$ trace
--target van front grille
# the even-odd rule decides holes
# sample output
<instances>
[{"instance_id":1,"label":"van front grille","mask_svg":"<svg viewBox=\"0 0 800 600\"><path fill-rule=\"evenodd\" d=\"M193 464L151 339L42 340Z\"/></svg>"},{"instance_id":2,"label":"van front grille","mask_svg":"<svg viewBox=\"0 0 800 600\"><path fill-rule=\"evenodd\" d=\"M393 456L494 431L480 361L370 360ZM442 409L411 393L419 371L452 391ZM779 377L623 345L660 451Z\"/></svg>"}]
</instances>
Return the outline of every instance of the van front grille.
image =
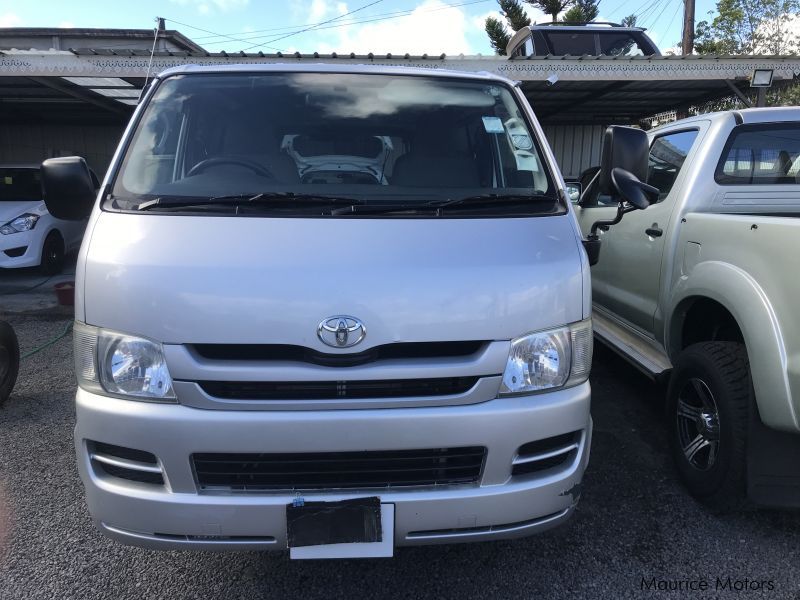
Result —
<instances>
[{"instance_id":1,"label":"van front grille","mask_svg":"<svg viewBox=\"0 0 800 600\"><path fill-rule=\"evenodd\" d=\"M357 488L383 488L409 486L426 486L476 483L480 477L486 454L486 447L472 447L407 450L320 453L265 454L195 453L191 458L198 485L203 491L255 491Z\"/></svg>"},{"instance_id":2,"label":"van front grille","mask_svg":"<svg viewBox=\"0 0 800 600\"><path fill-rule=\"evenodd\" d=\"M203 381L197 382L205 392L215 398L235 400L310 400L390 398L457 395L465 393L474 387L479 377L452 377L444 378L386 380L273 382L215 381Z\"/></svg>"},{"instance_id":3,"label":"van front grille","mask_svg":"<svg viewBox=\"0 0 800 600\"><path fill-rule=\"evenodd\" d=\"M410 342L379 345L362 352L333 354L320 352L304 346L284 344L196 344L191 347L200 357L211 360L264 361L284 361L299 362L332 367L349 367L367 364L382 360L395 360L429 358L455 358L469 356L479 351L488 342L480 341L452 341L448 342Z\"/></svg>"}]
</instances>

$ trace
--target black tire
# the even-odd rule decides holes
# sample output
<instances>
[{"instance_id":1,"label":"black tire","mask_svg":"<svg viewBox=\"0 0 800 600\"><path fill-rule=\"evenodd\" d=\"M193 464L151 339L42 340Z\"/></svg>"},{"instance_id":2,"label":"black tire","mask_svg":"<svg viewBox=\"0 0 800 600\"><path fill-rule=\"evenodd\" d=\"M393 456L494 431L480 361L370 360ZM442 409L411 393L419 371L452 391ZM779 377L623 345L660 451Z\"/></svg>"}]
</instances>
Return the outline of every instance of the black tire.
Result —
<instances>
[{"instance_id":1,"label":"black tire","mask_svg":"<svg viewBox=\"0 0 800 600\"><path fill-rule=\"evenodd\" d=\"M41 262L40 267L43 273L47 275L55 275L60 273L63 269L65 258L65 248L63 239L59 232L55 231L51 231L46 237L42 249Z\"/></svg>"},{"instance_id":2,"label":"black tire","mask_svg":"<svg viewBox=\"0 0 800 600\"><path fill-rule=\"evenodd\" d=\"M667 395L668 418L673 456L681 479L691 494L714 509L724 511L739 507L745 499L746 479L746 454L749 416L753 401L753 390L746 350L743 344L732 342L703 342L688 347L678 357L674 364Z\"/></svg>"},{"instance_id":3,"label":"black tire","mask_svg":"<svg viewBox=\"0 0 800 600\"><path fill-rule=\"evenodd\" d=\"M4 321L0 321L0 406L4 403L10 395L16 381L19 365L20 355L18 341L14 331L10 324Z\"/></svg>"}]
</instances>

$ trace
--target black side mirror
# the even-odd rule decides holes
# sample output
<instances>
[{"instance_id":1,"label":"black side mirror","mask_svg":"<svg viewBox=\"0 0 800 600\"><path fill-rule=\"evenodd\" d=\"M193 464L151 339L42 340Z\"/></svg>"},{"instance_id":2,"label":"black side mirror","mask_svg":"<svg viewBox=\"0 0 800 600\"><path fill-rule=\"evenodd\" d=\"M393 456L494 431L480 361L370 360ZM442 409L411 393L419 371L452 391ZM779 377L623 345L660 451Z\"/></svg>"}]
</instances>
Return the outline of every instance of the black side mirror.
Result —
<instances>
[{"instance_id":1,"label":"black side mirror","mask_svg":"<svg viewBox=\"0 0 800 600\"><path fill-rule=\"evenodd\" d=\"M89 216L95 201L96 189L92 174L84 159L80 157L59 157L45 160L41 166L41 176L43 196L47 209L55 218L67 220L81 220Z\"/></svg>"},{"instance_id":2,"label":"black side mirror","mask_svg":"<svg viewBox=\"0 0 800 600\"><path fill-rule=\"evenodd\" d=\"M596 221L592 226L590 233L584 243L591 264L595 264L599 260L600 242L597 230L615 225L620 222L625 213L638 209L643 210L658 199L659 190L643 182L647 178L649 151L649 142L645 132L631 127L611 126L604 133L599 180L600 192L611 196L619 200L617 213L614 219Z\"/></svg>"},{"instance_id":3,"label":"black side mirror","mask_svg":"<svg viewBox=\"0 0 800 600\"><path fill-rule=\"evenodd\" d=\"M651 204L658 200L659 193L658 189L643 182L630 172L621 168L614 168L611 172L611 179L619 197L630 204L637 209L644 210Z\"/></svg>"}]
</instances>

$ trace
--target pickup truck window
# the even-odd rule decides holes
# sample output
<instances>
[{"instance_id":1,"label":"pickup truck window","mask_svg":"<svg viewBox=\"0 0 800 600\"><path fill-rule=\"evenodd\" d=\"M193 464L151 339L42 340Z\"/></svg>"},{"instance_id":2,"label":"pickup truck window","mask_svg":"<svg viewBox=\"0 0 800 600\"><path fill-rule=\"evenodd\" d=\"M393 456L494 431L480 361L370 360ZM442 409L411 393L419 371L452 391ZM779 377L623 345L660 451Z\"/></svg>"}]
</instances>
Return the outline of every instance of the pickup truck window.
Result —
<instances>
[{"instance_id":1,"label":"pickup truck window","mask_svg":"<svg viewBox=\"0 0 800 600\"><path fill-rule=\"evenodd\" d=\"M558 196L538 139L510 87L494 81L399 75L276 72L270 73L189 74L168 77L158 85L139 122L104 208L126 210L227 212L238 214L279 213L283 216L345 217L354 213L426 217L459 214L514 216L563 214L566 208Z\"/></svg>"},{"instance_id":2,"label":"pickup truck window","mask_svg":"<svg viewBox=\"0 0 800 600\"><path fill-rule=\"evenodd\" d=\"M647 183L658 188L660 192L659 197L659 202L665 199L671 190L689 152L698 136L698 130L686 130L667 134L655 138L650 149Z\"/></svg>"},{"instance_id":3,"label":"pickup truck window","mask_svg":"<svg viewBox=\"0 0 800 600\"><path fill-rule=\"evenodd\" d=\"M742 125L735 128L727 142L715 174L716 181L723 185L800 184L798 169L800 162L800 126L795 123L779 123L777 124L758 124Z\"/></svg>"}]
</instances>

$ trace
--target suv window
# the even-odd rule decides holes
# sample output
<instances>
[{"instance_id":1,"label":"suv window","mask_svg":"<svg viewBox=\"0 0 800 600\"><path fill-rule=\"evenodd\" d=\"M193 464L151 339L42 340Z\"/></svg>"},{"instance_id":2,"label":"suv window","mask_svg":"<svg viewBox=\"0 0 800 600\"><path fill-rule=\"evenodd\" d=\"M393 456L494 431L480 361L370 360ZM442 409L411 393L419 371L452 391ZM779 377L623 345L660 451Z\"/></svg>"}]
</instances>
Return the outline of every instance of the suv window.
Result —
<instances>
[{"instance_id":1,"label":"suv window","mask_svg":"<svg viewBox=\"0 0 800 600\"><path fill-rule=\"evenodd\" d=\"M586 31L550 31L542 33L546 38L553 55L570 55L574 56L591 55L597 55L594 32Z\"/></svg>"},{"instance_id":2,"label":"suv window","mask_svg":"<svg viewBox=\"0 0 800 600\"><path fill-rule=\"evenodd\" d=\"M655 138L650 148L647 183L660 189L659 202L666 198L672 188L688 154L698 135L697 129L666 134Z\"/></svg>"},{"instance_id":3,"label":"suv window","mask_svg":"<svg viewBox=\"0 0 800 600\"><path fill-rule=\"evenodd\" d=\"M611 56L642 56L645 54L636 40L630 33L617 32L599 33L600 54Z\"/></svg>"},{"instance_id":4,"label":"suv window","mask_svg":"<svg viewBox=\"0 0 800 600\"><path fill-rule=\"evenodd\" d=\"M715 175L716 181L721 184L742 184L746 185L767 184L793 184L800 183L800 174L797 169L800 162L800 126L796 124L765 124L742 125L735 128L727 142Z\"/></svg>"}]
</instances>

